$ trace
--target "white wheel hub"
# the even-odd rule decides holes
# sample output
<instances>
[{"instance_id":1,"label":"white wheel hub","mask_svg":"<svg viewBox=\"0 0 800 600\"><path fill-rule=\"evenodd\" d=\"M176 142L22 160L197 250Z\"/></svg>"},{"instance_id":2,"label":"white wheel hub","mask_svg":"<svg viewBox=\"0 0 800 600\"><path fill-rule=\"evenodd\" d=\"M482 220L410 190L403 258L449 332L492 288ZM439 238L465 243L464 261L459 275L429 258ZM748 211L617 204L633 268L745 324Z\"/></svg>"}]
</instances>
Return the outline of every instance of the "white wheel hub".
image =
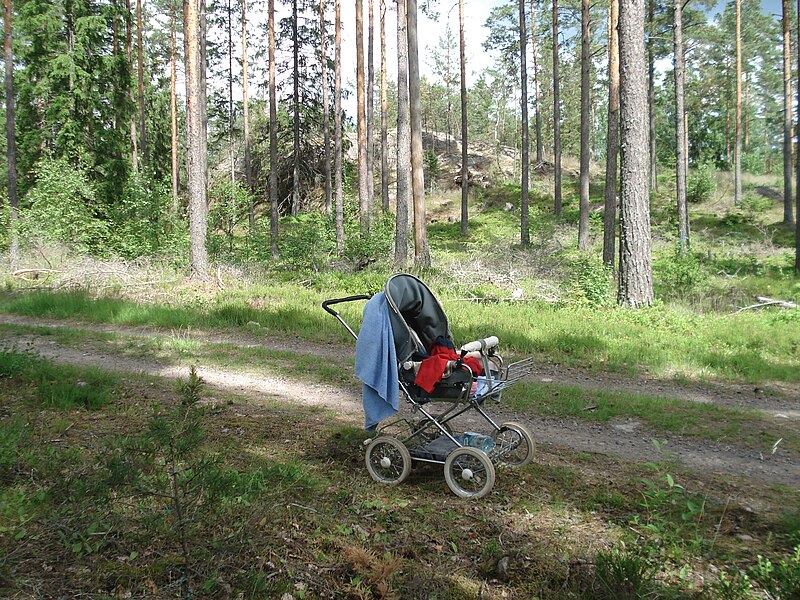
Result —
<instances>
[{"instance_id":1,"label":"white wheel hub","mask_svg":"<svg viewBox=\"0 0 800 600\"><path fill-rule=\"evenodd\" d=\"M473 471L469 468L465 468L462 472L461 476L463 480L469 481L473 479L474 475Z\"/></svg>"},{"instance_id":2,"label":"white wheel hub","mask_svg":"<svg viewBox=\"0 0 800 600\"><path fill-rule=\"evenodd\" d=\"M380 462L380 463L383 468L388 468L390 467L392 463L390 458L388 457L383 457Z\"/></svg>"}]
</instances>

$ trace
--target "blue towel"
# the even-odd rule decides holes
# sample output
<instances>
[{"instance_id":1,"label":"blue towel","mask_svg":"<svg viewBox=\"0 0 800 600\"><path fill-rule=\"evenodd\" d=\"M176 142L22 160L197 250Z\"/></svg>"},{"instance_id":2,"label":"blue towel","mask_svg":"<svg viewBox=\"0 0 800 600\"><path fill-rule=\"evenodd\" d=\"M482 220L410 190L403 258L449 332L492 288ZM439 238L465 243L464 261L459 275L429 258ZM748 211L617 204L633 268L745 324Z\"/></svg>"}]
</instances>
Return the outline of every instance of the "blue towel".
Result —
<instances>
[{"instance_id":1,"label":"blue towel","mask_svg":"<svg viewBox=\"0 0 800 600\"><path fill-rule=\"evenodd\" d=\"M356 342L355 373L363 383L362 398L365 415L365 429L372 432L381 421L397 413L399 408L398 369L395 346L389 314L389 308L384 293L380 292L368 301L363 312L363 322Z\"/></svg>"}]
</instances>

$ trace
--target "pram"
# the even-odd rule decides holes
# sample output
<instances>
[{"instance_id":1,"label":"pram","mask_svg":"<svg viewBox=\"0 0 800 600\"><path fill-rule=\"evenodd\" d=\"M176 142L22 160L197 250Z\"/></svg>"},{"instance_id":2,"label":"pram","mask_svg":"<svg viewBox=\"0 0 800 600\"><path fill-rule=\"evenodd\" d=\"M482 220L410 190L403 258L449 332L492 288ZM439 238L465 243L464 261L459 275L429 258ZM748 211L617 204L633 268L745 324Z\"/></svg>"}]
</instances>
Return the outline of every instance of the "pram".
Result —
<instances>
[{"instance_id":1,"label":"pram","mask_svg":"<svg viewBox=\"0 0 800 600\"><path fill-rule=\"evenodd\" d=\"M409 274L398 274L389 278L384 287L397 361L399 390L411 406L411 417L399 416L377 429L375 437L368 441L365 460L368 471L376 482L392 485L399 484L409 476L413 462L443 464L446 483L453 493L464 498L481 498L492 489L495 479L495 463L518 468L530 462L534 453L534 438L523 424L511 422L498 425L485 411L487 401L499 401L504 390L530 373L533 359L527 358L505 366L497 350L498 338L491 337L463 345L447 363L440 380L431 387L429 382L422 384L418 378L426 358L441 345L453 347L448 320L440 304L431 291L421 280ZM452 428L453 420L469 411L476 411L492 428L488 435L466 432L457 435ZM356 340L360 337L331 305L371 299L373 295L355 295L323 302L322 307L339 320Z\"/></svg>"}]
</instances>

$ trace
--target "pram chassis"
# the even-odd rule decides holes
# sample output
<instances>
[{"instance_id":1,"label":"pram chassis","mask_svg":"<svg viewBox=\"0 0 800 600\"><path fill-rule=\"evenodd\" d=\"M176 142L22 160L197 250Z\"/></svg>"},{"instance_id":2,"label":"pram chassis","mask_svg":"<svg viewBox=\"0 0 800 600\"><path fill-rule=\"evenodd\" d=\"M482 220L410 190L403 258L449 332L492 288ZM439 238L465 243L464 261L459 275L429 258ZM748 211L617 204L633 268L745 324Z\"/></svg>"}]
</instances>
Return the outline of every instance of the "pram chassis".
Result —
<instances>
[{"instance_id":1,"label":"pram chassis","mask_svg":"<svg viewBox=\"0 0 800 600\"><path fill-rule=\"evenodd\" d=\"M499 424L484 411L483 405L488 398L499 401L502 390L526 376L531 371L532 359L526 359L504 366L500 363L500 371L494 377L489 375L491 367L488 361L488 353L481 350L481 358L486 376L486 391L473 397L470 385L463 386L458 398L441 398L417 399L409 389L410 385L399 378L399 388L414 413L419 412L423 417L415 420L404 417L397 417L378 429L375 437L368 441L366 461L369 473L376 481L387 484L397 484L409 477L411 462L445 465L445 481L456 495L466 498L480 498L491 490L495 477L494 462L513 467L523 466L531 460L534 452L534 442L532 436L524 426L514 422ZM475 410L491 427L495 448L488 454L478 449L464 445L447 424L470 410ZM337 319L356 340L359 336L332 305L372 299L372 295L359 294L323 301L322 308ZM426 403L447 402L451 406L440 414L425 408ZM407 427L406 434L392 435L399 423ZM459 361L458 368L468 372L470 381L474 381L471 369ZM379 455L380 461L372 459L375 454ZM394 459L400 466L393 464Z\"/></svg>"}]
</instances>

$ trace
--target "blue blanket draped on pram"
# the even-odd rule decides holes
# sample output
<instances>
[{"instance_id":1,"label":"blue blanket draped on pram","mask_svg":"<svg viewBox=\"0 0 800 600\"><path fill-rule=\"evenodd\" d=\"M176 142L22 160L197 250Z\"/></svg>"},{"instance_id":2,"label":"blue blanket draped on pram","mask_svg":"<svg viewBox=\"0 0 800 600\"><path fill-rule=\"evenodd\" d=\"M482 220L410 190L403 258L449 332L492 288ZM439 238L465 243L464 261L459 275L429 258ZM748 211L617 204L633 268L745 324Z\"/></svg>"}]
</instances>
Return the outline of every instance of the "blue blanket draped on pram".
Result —
<instances>
[{"instance_id":1,"label":"blue blanket draped on pram","mask_svg":"<svg viewBox=\"0 0 800 600\"><path fill-rule=\"evenodd\" d=\"M362 398L365 415L365 428L372 432L381 421L397 413L399 408L398 369L394 339L389 315L387 299L382 291L371 298L364 307L362 325L356 342L355 373L363 383Z\"/></svg>"}]
</instances>

